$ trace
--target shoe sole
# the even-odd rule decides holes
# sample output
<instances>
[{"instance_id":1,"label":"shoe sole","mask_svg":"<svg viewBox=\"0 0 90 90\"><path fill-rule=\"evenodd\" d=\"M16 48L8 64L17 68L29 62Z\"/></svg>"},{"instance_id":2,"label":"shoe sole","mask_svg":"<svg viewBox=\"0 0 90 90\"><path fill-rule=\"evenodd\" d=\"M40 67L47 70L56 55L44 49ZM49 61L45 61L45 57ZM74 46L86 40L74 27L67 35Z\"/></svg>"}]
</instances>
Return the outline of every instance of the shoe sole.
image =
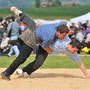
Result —
<instances>
[{"instance_id":1,"label":"shoe sole","mask_svg":"<svg viewBox=\"0 0 90 90\"><path fill-rule=\"evenodd\" d=\"M9 81L10 79L11 78L4 77L2 73L1 75L0 73L1 79Z\"/></svg>"}]
</instances>

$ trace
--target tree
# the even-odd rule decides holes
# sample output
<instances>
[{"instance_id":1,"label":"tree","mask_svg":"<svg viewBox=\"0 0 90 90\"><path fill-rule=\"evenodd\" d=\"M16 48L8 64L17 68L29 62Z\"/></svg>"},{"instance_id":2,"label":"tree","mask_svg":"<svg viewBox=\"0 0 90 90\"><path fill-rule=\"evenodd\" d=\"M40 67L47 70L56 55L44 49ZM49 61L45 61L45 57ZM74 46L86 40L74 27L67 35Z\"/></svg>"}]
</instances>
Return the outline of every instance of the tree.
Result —
<instances>
[{"instance_id":1,"label":"tree","mask_svg":"<svg viewBox=\"0 0 90 90\"><path fill-rule=\"evenodd\" d=\"M35 4L38 9L40 6L40 0L35 0L36 3Z\"/></svg>"},{"instance_id":2,"label":"tree","mask_svg":"<svg viewBox=\"0 0 90 90\"><path fill-rule=\"evenodd\" d=\"M56 0L53 4L54 7L57 7L61 5L61 2L58 0Z\"/></svg>"},{"instance_id":3,"label":"tree","mask_svg":"<svg viewBox=\"0 0 90 90\"><path fill-rule=\"evenodd\" d=\"M35 8L35 2L31 2L33 3L30 3L30 7L33 8Z\"/></svg>"},{"instance_id":4,"label":"tree","mask_svg":"<svg viewBox=\"0 0 90 90\"><path fill-rule=\"evenodd\" d=\"M48 2L53 2L53 0L48 0Z\"/></svg>"}]
</instances>

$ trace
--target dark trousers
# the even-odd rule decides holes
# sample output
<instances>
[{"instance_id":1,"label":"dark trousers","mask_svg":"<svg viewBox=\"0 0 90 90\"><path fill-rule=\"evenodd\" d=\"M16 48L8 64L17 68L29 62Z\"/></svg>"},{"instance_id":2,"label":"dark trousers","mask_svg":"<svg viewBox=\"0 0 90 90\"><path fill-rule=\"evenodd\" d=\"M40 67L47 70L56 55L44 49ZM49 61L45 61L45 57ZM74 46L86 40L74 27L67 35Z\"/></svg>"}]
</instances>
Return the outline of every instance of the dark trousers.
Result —
<instances>
[{"instance_id":1,"label":"dark trousers","mask_svg":"<svg viewBox=\"0 0 90 90\"><path fill-rule=\"evenodd\" d=\"M36 70L43 64L45 60L48 55L48 54L40 45L39 48L37 51L36 57L34 61L29 64L25 67L24 66L23 71L28 73L28 75L29 75Z\"/></svg>"},{"instance_id":2,"label":"dark trousers","mask_svg":"<svg viewBox=\"0 0 90 90\"><path fill-rule=\"evenodd\" d=\"M6 70L5 73L6 71L7 76L11 76L9 75L13 74L14 71L22 64L23 64L30 55L33 50L33 49L26 45L27 44L22 43L20 51L20 54L12 63ZM29 64L25 67L24 66L23 71L28 73L29 75L36 70L43 64L45 60L48 55L48 54L40 45L39 48L37 52L35 60Z\"/></svg>"},{"instance_id":3,"label":"dark trousers","mask_svg":"<svg viewBox=\"0 0 90 90\"><path fill-rule=\"evenodd\" d=\"M6 72L7 76L9 76L22 64L23 64L30 55L33 50L32 48L23 43L22 43L19 56L13 61L11 65L7 68L5 72Z\"/></svg>"}]
</instances>

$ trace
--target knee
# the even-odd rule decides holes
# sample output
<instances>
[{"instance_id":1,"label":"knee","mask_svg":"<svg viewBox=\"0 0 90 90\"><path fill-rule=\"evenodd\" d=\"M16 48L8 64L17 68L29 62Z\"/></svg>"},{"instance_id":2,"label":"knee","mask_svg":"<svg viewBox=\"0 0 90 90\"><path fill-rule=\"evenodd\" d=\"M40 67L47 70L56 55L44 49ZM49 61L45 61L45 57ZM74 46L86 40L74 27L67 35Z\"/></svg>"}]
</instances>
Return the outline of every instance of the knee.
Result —
<instances>
[{"instance_id":1,"label":"knee","mask_svg":"<svg viewBox=\"0 0 90 90\"><path fill-rule=\"evenodd\" d=\"M43 62L42 61L37 63L36 63L33 68L34 69L36 70L37 69L41 66L42 66Z\"/></svg>"},{"instance_id":2,"label":"knee","mask_svg":"<svg viewBox=\"0 0 90 90\"><path fill-rule=\"evenodd\" d=\"M17 58L17 62L20 64L23 64L26 60L28 58L18 56Z\"/></svg>"}]
</instances>

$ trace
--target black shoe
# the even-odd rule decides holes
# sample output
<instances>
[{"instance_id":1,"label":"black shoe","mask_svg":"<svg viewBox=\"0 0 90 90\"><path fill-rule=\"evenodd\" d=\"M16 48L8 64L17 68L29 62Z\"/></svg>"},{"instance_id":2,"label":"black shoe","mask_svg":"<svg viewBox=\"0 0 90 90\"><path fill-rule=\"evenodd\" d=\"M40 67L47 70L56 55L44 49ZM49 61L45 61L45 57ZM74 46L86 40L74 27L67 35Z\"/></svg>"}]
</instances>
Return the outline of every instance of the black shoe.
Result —
<instances>
[{"instance_id":1,"label":"black shoe","mask_svg":"<svg viewBox=\"0 0 90 90\"><path fill-rule=\"evenodd\" d=\"M9 80L10 80L10 76L7 76L5 73L7 72L2 72L0 75L2 79Z\"/></svg>"}]
</instances>

